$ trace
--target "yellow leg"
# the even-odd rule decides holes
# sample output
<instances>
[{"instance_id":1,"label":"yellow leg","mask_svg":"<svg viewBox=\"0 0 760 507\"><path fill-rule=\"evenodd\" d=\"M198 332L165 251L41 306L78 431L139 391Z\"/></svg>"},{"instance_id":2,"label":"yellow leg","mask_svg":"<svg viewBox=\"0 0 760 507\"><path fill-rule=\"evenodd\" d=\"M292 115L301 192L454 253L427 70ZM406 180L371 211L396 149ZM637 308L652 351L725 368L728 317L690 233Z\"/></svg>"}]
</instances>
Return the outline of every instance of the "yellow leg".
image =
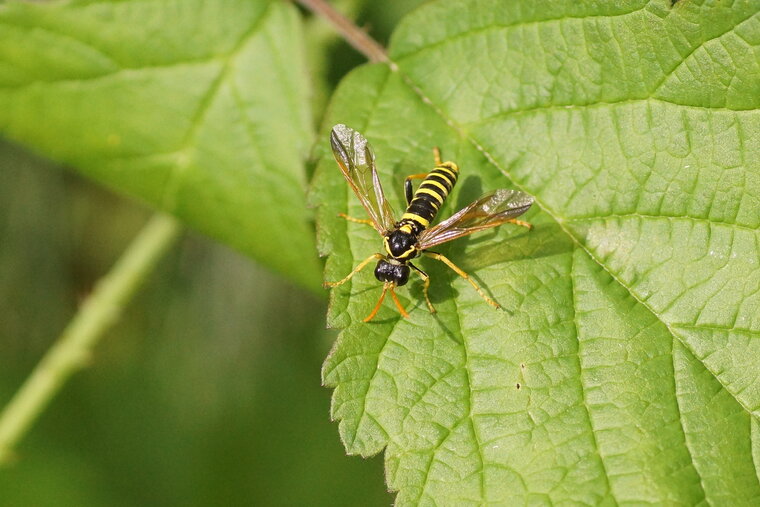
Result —
<instances>
[{"instance_id":1,"label":"yellow leg","mask_svg":"<svg viewBox=\"0 0 760 507\"><path fill-rule=\"evenodd\" d=\"M339 213L338 216L347 220L347 221L364 224L372 226L374 226L373 222L371 220L367 219L361 219L353 217L352 217L344 213Z\"/></svg>"},{"instance_id":2,"label":"yellow leg","mask_svg":"<svg viewBox=\"0 0 760 507\"><path fill-rule=\"evenodd\" d=\"M384 284L382 292L376 305L369 315L362 321L364 322L368 322L373 319L379 310L384 299L387 291L389 287L389 284Z\"/></svg>"},{"instance_id":3,"label":"yellow leg","mask_svg":"<svg viewBox=\"0 0 760 507\"><path fill-rule=\"evenodd\" d=\"M396 295L395 291L394 290L394 284L390 284L389 289L392 298L401 315L405 318L409 318L409 316Z\"/></svg>"},{"instance_id":4,"label":"yellow leg","mask_svg":"<svg viewBox=\"0 0 760 507\"><path fill-rule=\"evenodd\" d=\"M497 309L501 309L501 306L485 294L477 284L473 281L469 275L458 267L446 257L440 254L429 252L422 252L426 255L444 263L460 276L469 282L472 286L487 303Z\"/></svg>"},{"instance_id":5,"label":"yellow leg","mask_svg":"<svg viewBox=\"0 0 760 507\"><path fill-rule=\"evenodd\" d=\"M436 313L436 311L430 300L428 291L430 284L430 279L429 275L412 264L410 262L409 264L418 274L422 278L423 282L423 287L424 295L428 308L431 313Z\"/></svg>"},{"instance_id":6,"label":"yellow leg","mask_svg":"<svg viewBox=\"0 0 760 507\"><path fill-rule=\"evenodd\" d=\"M455 171L458 171L458 168L456 164L450 161L442 162L440 151L438 147L434 147L433 150L435 166L438 167L446 167Z\"/></svg>"},{"instance_id":7,"label":"yellow leg","mask_svg":"<svg viewBox=\"0 0 760 507\"><path fill-rule=\"evenodd\" d=\"M434 147L433 150L435 166L437 167L441 165L442 165L442 161L440 151L438 147Z\"/></svg>"},{"instance_id":8,"label":"yellow leg","mask_svg":"<svg viewBox=\"0 0 760 507\"><path fill-rule=\"evenodd\" d=\"M515 219L511 219L506 221L506 222L525 227L529 229L529 231L533 227L530 223L520 220Z\"/></svg>"},{"instance_id":9,"label":"yellow leg","mask_svg":"<svg viewBox=\"0 0 760 507\"><path fill-rule=\"evenodd\" d=\"M323 285L325 288L330 287L336 287L341 285L351 279L354 275L360 271L369 263L374 260L379 260L384 258L383 254L375 253L363 261L350 273L346 277L339 281L335 282L324 282Z\"/></svg>"},{"instance_id":10,"label":"yellow leg","mask_svg":"<svg viewBox=\"0 0 760 507\"><path fill-rule=\"evenodd\" d=\"M407 318L409 317L408 313L406 312L401 303L396 295L394 290L395 284L391 283L385 283L381 294L375 306L371 312L367 317L363 319L363 322L368 322L372 320L378 312L384 300L386 292L390 292L392 298L402 317Z\"/></svg>"}]
</instances>

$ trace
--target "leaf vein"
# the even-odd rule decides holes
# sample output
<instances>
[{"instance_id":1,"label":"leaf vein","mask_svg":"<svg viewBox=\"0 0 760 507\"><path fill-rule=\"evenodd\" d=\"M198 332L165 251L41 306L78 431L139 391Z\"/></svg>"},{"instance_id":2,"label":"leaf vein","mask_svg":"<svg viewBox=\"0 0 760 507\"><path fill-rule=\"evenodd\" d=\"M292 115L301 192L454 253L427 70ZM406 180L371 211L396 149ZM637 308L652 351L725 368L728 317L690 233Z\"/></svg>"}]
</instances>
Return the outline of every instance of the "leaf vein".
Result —
<instances>
[{"instance_id":1,"label":"leaf vein","mask_svg":"<svg viewBox=\"0 0 760 507\"><path fill-rule=\"evenodd\" d=\"M711 38L703 40L694 47L685 55L681 59L673 68L666 72L660 80L654 87L651 94L653 96L658 93L667 80L697 51L712 41L719 39L729 33L734 31L744 23L750 20L758 14L757 12L752 12L749 16L728 28L727 30Z\"/></svg>"},{"instance_id":2,"label":"leaf vein","mask_svg":"<svg viewBox=\"0 0 760 507\"><path fill-rule=\"evenodd\" d=\"M586 110L599 107L602 108L613 106L632 104L645 104L649 106L653 103L658 103L676 106L683 108L702 110L713 112L724 112L732 114L758 114L757 108L745 109L711 106L706 106L691 104L681 103L659 97L638 97L636 98L630 98L613 101L595 101L582 104L547 104L521 109L513 109L502 111L492 116L481 119L469 124L464 124L464 126L473 127L507 117L543 113L550 113L559 111Z\"/></svg>"},{"instance_id":3,"label":"leaf vein","mask_svg":"<svg viewBox=\"0 0 760 507\"><path fill-rule=\"evenodd\" d=\"M578 383L580 390L582 404L589 425L592 441L600 462L607 490L615 503L619 503L617 501L609 479L610 475L603 455L597 439L586 393L586 389L583 380L583 365L581 359L581 331L577 320L578 296L574 279L575 263L575 252L570 254L569 278L570 290L572 301L572 322L575 333L577 352L574 359L577 363L579 375L578 378Z\"/></svg>"},{"instance_id":4,"label":"leaf vein","mask_svg":"<svg viewBox=\"0 0 760 507\"><path fill-rule=\"evenodd\" d=\"M760 230L754 227L716 220L704 217L699 217L684 215L680 216L674 215L656 215L633 212L631 213L622 213L605 215L577 217L561 219L566 223L616 219L637 218L652 220L665 220L669 221L682 220L690 222L703 223L712 226L726 227L732 230L735 229L745 230L754 234L760 233Z\"/></svg>"},{"instance_id":5,"label":"leaf vein","mask_svg":"<svg viewBox=\"0 0 760 507\"><path fill-rule=\"evenodd\" d=\"M464 31L429 44L415 49L412 51L394 56L397 62L403 59L409 58L425 51L447 45L455 41L474 35L478 35L493 31L498 31L514 29L523 29L528 26L567 21L582 21L596 19L607 19L628 16L646 9L652 1L648 1L641 6L629 11L606 15L568 16L527 21L520 21L513 23L488 24L478 28Z\"/></svg>"},{"instance_id":6,"label":"leaf vein","mask_svg":"<svg viewBox=\"0 0 760 507\"><path fill-rule=\"evenodd\" d=\"M673 370L672 380L673 394L676 402L675 406L677 413L679 426L684 440L684 447L689 456L690 463L696 474L699 480L699 484L702 497L702 501L706 501L706 492L701 474L695 463L693 454L689 442L688 436L684 424L683 415L680 404L680 398L678 392L678 384L677 379L675 349L676 345L682 342L673 335L671 342L671 362ZM694 505L699 502L693 502Z\"/></svg>"},{"instance_id":7,"label":"leaf vein","mask_svg":"<svg viewBox=\"0 0 760 507\"><path fill-rule=\"evenodd\" d=\"M210 110L219 91L231 72L231 63L256 33L261 26L273 11L271 6L275 3L270 3L260 17L256 19L236 44L232 51L225 57L224 63L218 75L211 84L208 91L201 100L181 145L175 152L179 154L185 153L191 146L194 138L200 128L204 117ZM181 176L184 174L189 165L189 160L185 157L179 159L177 163L173 165L164 188L162 200L162 207L172 213L176 208Z\"/></svg>"}]
</instances>

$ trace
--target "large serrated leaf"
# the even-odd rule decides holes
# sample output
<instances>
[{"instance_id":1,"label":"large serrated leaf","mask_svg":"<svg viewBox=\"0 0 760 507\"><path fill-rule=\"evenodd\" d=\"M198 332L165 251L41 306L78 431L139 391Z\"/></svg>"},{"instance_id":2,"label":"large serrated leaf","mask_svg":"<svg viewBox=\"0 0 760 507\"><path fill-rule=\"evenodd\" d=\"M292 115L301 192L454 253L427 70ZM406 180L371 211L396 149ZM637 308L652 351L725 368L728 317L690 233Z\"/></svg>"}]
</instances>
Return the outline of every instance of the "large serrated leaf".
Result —
<instances>
[{"instance_id":1,"label":"large serrated leaf","mask_svg":"<svg viewBox=\"0 0 760 507\"><path fill-rule=\"evenodd\" d=\"M379 296L379 284L368 270L332 292L329 323L344 329L324 368L324 383L335 388L332 410L348 452L369 455L386 448L388 484L399 493L398 504L628 503L747 504L759 501L760 485L753 455L757 454L760 405L760 106L760 1L734 1L515 2L442 0L417 9L396 31L389 52L398 70L381 65L361 67L345 79L332 102L329 125L342 122L362 132L373 144L387 195L401 208L403 176L431 168L433 145L462 167L461 181L446 205L454 211L485 190L509 186L535 195L536 204L525 217L536 226L532 232L510 226L451 243L444 253L480 280L507 311L495 312L461 279L435 261L421 263L432 276L431 296L440 313L428 314L419 283L399 291L412 316L404 321L389 303L369 325L361 322ZM336 213L363 214L329 155L326 133L312 195L318 204L319 249L328 256L325 278L334 281L382 245L372 228L338 219Z\"/></svg>"},{"instance_id":2,"label":"large serrated leaf","mask_svg":"<svg viewBox=\"0 0 760 507\"><path fill-rule=\"evenodd\" d=\"M319 271L303 196L305 177L303 163L313 138L298 16L293 7L280 1L160 0L147 2L115 1L79 1L38 4L13 2L0 7L0 133L81 171L86 175L179 216L189 224L237 248L311 289L318 285Z\"/></svg>"}]
</instances>

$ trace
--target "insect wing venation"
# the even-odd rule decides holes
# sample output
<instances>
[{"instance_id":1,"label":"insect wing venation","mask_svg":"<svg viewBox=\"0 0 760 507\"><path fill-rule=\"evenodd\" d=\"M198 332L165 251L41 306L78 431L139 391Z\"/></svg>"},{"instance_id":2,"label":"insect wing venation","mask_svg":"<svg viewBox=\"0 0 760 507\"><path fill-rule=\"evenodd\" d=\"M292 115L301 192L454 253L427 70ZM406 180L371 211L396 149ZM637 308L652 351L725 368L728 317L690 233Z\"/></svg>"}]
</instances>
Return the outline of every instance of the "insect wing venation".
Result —
<instances>
[{"instance_id":1,"label":"insect wing venation","mask_svg":"<svg viewBox=\"0 0 760 507\"><path fill-rule=\"evenodd\" d=\"M393 227L395 220L393 211L384 194L376 169L372 148L366 139L358 132L342 124L338 124L333 127L331 134L331 144L333 153L346 180L363 205L375 228L380 234L384 234Z\"/></svg>"},{"instance_id":2,"label":"insect wing venation","mask_svg":"<svg viewBox=\"0 0 760 507\"><path fill-rule=\"evenodd\" d=\"M469 234L501 225L526 212L533 203L533 198L524 192L507 189L499 189L485 194L469 205L459 211L446 220L422 233L419 240L421 251Z\"/></svg>"}]
</instances>

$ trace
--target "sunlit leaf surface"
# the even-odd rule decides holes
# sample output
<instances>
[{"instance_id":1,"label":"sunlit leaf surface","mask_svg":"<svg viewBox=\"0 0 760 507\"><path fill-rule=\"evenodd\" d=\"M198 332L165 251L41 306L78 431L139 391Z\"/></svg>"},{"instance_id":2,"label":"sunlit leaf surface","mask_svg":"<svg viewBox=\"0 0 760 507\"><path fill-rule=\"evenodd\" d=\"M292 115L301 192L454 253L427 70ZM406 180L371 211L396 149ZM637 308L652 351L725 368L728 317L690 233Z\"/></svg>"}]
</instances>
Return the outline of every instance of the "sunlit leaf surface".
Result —
<instances>
[{"instance_id":1,"label":"sunlit leaf surface","mask_svg":"<svg viewBox=\"0 0 760 507\"><path fill-rule=\"evenodd\" d=\"M90 177L179 216L189 224L241 250L302 284L314 288L320 275L304 200L304 159L313 139L298 15L293 7L281 1L220 0L82 1L8 4L0 5L0 133L55 160L65 162Z\"/></svg>"},{"instance_id":2,"label":"sunlit leaf surface","mask_svg":"<svg viewBox=\"0 0 760 507\"><path fill-rule=\"evenodd\" d=\"M381 291L370 269L332 292L329 324L345 328L324 367L324 383L335 388L332 412L348 452L369 455L386 448L387 480L401 504L625 503L752 504L760 497L757 467L760 404L760 30L760 1L732 1L509 2L452 0L429 3L407 18L393 36L389 54L399 70L380 65L361 67L345 79L333 101L328 124L344 123L362 132L374 146L387 196L401 209L403 176L431 168L434 145L462 167L461 178L442 215L448 215L486 190L510 186L535 195L536 205L524 216L536 226L532 232L508 226L451 243L440 250L474 275L507 310L500 313L484 303L467 283L436 261L420 261L432 278L431 297L440 313L428 314L418 281L398 291L412 316L402 320L389 302L369 325L362 323ZM338 211L361 217L364 211L346 185L329 153L326 130L312 199L319 204L319 248L328 256L325 279L337 280L382 245L374 229L336 218Z\"/></svg>"}]
</instances>

